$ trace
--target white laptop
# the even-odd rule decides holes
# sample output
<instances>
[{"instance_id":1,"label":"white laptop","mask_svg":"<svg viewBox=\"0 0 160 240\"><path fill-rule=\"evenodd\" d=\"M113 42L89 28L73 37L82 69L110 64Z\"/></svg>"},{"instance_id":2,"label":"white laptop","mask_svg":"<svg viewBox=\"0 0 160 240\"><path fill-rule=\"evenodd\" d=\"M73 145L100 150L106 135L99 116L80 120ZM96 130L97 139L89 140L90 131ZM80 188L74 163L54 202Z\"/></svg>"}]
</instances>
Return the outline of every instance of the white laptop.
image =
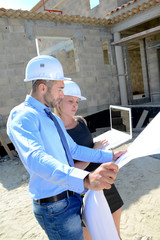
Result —
<instances>
[{"instance_id":1,"label":"white laptop","mask_svg":"<svg viewBox=\"0 0 160 240\"><path fill-rule=\"evenodd\" d=\"M110 130L94 138L94 142L105 139L109 142L107 144L103 149L103 150L107 150L112 149L126 142L131 139L132 139L132 124L131 113L131 109L127 107L125 107L110 105L109 109L110 117Z\"/></svg>"}]
</instances>

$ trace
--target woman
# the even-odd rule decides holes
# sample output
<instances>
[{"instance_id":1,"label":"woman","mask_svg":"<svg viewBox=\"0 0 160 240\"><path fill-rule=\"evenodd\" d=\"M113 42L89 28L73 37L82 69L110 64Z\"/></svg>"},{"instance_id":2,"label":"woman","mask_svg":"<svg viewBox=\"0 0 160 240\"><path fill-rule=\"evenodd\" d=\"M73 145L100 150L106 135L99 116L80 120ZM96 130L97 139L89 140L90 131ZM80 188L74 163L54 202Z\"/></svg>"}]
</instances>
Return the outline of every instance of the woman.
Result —
<instances>
[{"instance_id":1,"label":"woman","mask_svg":"<svg viewBox=\"0 0 160 240\"><path fill-rule=\"evenodd\" d=\"M93 139L91 134L87 126L87 122L86 121L83 117L79 116L75 116L76 113L78 109L78 105L80 100L86 100L86 98L82 96L81 97L81 92L79 87L75 82L71 81L65 81L65 86L63 90L64 94L64 98L58 103L55 109L55 113L61 118L68 133L73 139L77 144L85 146L92 148L99 149L103 148L106 144L107 140L100 141L95 143L93 143ZM120 224L121 210L123 203L123 202L116 188L113 183L111 189L107 190L103 190L106 198L110 207L117 231L120 238ZM101 164L91 163L91 164L84 162L75 161L75 167L76 167L87 170L88 171L93 171ZM88 232L86 228L83 228L84 232L84 238L87 240L91 239Z\"/></svg>"}]
</instances>

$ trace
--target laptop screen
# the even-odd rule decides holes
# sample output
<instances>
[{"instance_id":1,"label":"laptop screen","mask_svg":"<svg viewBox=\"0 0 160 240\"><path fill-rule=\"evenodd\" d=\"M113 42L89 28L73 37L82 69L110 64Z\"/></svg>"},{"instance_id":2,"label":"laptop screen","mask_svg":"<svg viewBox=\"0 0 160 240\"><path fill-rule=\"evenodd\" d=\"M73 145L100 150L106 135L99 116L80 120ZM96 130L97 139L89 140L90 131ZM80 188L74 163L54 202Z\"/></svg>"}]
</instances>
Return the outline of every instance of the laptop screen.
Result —
<instances>
[{"instance_id":1,"label":"laptop screen","mask_svg":"<svg viewBox=\"0 0 160 240\"><path fill-rule=\"evenodd\" d=\"M128 134L132 136L132 132L131 115L131 109L126 107L122 107L110 105L110 117L111 129L114 129Z\"/></svg>"}]
</instances>

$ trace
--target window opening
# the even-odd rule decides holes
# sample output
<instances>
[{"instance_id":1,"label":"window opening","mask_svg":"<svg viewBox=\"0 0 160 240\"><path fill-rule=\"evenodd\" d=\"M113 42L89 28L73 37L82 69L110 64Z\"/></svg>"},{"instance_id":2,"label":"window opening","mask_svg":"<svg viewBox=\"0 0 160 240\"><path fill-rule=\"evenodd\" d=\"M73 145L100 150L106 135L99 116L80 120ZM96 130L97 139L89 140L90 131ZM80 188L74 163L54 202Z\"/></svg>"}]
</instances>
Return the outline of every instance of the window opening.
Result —
<instances>
[{"instance_id":1,"label":"window opening","mask_svg":"<svg viewBox=\"0 0 160 240\"><path fill-rule=\"evenodd\" d=\"M99 5L100 3L100 1L98 0L90 0L90 9L92 9Z\"/></svg>"},{"instance_id":2,"label":"window opening","mask_svg":"<svg viewBox=\"0 0 160 240\"><path fill-rule=\"evenodd\" d=\"M138 43L134 43L136 44L131 44L128 46L129 62L130 63L131 79L132 84L133 98L134 100L137 99L141 98L145 96L144 89L144 85L142 69L141 58L140 51L140 47Z\"/></svg>"},{"instance_id":3,"label":"window opening","mask_svg":"<svg viewBox=\"0 0 160 240\"><path fill-rule=\"evenodd\" d=\"M58 59L61 63L63 67L64 73L78 72L77 71L77 70L75 58L75 50L73 40L69 38L59 37L37 37L35 40L36 43L37 55L49 55L54 57Z\"/></svg>"}]
</instances>

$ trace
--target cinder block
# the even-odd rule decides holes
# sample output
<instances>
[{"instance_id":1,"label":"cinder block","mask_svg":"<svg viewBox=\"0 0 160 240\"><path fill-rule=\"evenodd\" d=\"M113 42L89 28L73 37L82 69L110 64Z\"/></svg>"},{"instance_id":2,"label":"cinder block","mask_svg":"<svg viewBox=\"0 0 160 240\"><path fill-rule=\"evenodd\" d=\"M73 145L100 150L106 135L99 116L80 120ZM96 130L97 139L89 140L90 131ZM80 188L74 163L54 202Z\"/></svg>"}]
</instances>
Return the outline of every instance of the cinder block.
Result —
<instances>
[{"instance_id":1,"label":"cinder block","mask_svg":"<svg viewBox=\"0 0 160 240\"><path fill-rule=\"evenodd\" d=\"M9 31L9 26L7 25L0 25L0 32L3 33L1 32L5 33L8 33Z\"/></svg>"},{"instance_id":2,"label":"cinder block","mask_svg":"<svg viewBox=\"0 0 160 240\"><path fill-rule=\"evenodd\" d=\"M20 26L9 26L9 30L12 34L12 32L15 33L17 32L18 34L18 32L23 33L25 32L24 26L18 25Z\"/></svg>"},{"instance_id":3,"label":"cinder block","mask_svg":"<svg viewBox=\"0 0 160 240\"><path fill-rule=\"evenodd\" d=\"M8 18L6 18L0 17L0 26L8 26Z\"/></svg>"},{"instance_id":4,"label":"cinder block","mask_svg":"<svg viewBox=\"0 0 160 240\"><path fill-rule=\"evenodd\" d=\"M22 18L23 19L17 18L8 18L8 22L10 26L14 26L12 25L17 26L24 26L24 19Z\"/></svg>"}]
</instances>

